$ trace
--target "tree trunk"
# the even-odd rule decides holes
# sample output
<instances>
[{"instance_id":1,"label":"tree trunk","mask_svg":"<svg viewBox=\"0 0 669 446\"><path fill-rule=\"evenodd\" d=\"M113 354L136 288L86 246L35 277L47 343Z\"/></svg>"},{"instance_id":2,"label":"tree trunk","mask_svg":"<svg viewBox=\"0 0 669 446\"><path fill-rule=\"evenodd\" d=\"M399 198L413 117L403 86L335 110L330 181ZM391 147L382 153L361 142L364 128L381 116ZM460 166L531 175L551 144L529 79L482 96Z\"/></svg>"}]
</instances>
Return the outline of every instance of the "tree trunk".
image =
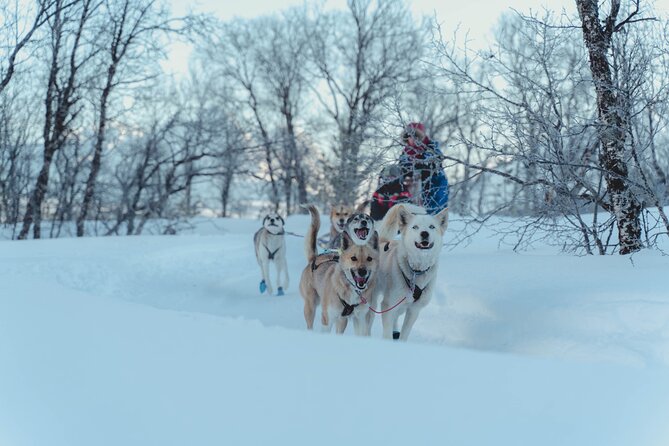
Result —
<instances>
[{"instance_id":1,"label":"tree trunk","mask_svg":"<svg viewBox=\"0 0 669 446\"><path fill-rule=\"evenodd\" d=\"M108 75L107 82L101 96L100 105L99 122L95 145L93 158L91 162L91 170L88 177L80 212L77 218L76 225L76 236L81 238L84 234L84 225L94 194L97 177L101 167L101 158L106 135L107 113L108 99L111 92L112 84L115 72L115 65L110 65Z\"/></svg>"},{"instance_id":2,"label":"tree trunk","mask_svg":"<svg viewBox=\"0 0 669 446\"><path fill-rule=\"evenodd\" d=\"M49 180L51 162L52 162L55 150L47 146L44 153L43 164L39 174L32 194L27 206L23 221L23 226L17 238L20 240L26 239L31 226L34 224L34 238L38 240L41 236L41 207L47 188Z\"/></svg>"},{"instance_id":3,"label":"tree trunk","mask_svg":"<svg viewBox=\"0 0 669 446\"><path fill-rule=\"evenodd\" d=\"M606 20L607 27L600 26L598 0L576 0L577 7L582 24L583 38L589 54L590 67L596 92L599 122L599 136L601 147L599 161L601 166L606 172L606 183L618 229L619 247L619 254L629 254L640 250L642 246L640 218L641 207L628 183L628 171L624 160L625 148L625 132L620 114L620 100L616 94L607 54L610 45L620 0L613 0L611 16Z\"/></svg>"}]
</instances>

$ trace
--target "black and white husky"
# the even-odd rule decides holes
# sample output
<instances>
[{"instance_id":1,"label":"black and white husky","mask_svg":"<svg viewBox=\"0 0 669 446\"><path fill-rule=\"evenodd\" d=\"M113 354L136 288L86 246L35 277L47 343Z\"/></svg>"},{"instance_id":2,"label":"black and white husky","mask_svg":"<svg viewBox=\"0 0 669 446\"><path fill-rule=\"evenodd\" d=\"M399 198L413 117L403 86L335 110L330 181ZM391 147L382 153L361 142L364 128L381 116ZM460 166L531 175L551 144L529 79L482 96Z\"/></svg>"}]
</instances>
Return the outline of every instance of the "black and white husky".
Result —
<instances>
[{"instance_id":1,"label":"black and white husky","mask_svg":"<svg viewBox=\"0 0 669 446\"><path fill-rule=\"evenodd\" d=\"M273 286L270 278L269 267L270 262L274 262L276 269L276 273L278 285L277 295L284 295L285 288L287 289L289 280L286 259L286 248L284 230L284 221L282 217L275 213L266 215L263 221L263 227L254 234L254 241L256 258L261 270L262 278L259 287L261 293L268 291L269 294L273 294Z\"/></svg>"},{"instance_id":2,"label":"black and white husky","mask_svg":"<svg viewBox=\"0 0 669 446\"><path fill-rule=\"evenodd\" d=\"M354 213L345 222L343 231L339 233L330 245L332 251L340 250L343 233L347 233L354 244L358 246L364 246L371 240L374 233L374 220L368 214L362 213Z\"/></svg>"}]
</instances>

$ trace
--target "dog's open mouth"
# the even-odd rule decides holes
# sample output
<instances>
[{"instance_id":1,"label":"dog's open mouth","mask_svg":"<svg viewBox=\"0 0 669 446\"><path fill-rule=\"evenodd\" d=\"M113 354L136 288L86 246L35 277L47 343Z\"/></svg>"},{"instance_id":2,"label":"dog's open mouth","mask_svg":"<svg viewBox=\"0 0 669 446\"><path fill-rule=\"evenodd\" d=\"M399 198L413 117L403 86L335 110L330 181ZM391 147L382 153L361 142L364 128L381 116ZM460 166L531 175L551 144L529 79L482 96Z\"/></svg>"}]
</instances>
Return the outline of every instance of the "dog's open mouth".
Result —
<instances>
[{"instance_id":1,"label":"dog's open mouth","mask_svg":"<svg viewBox=\"0 0 669 446\"><path fill-rule=\"evenodd\" d=\"M415 246L419 249L425 249L423 250L430 249L434 246L434 243L426 240L424 240L420 242L415 242Z\"/></svg>"},{"instance_id":2,"label":"dog's open mouth","mask_svg":"<svg viewBox=\"0 0 669 446\"><path fill-rule=\"evenodd\" d=\"M351 270L351 274L354 280L355 285L359 290L363 290L366 289L369 277L371 277L369 275L365 276L364 277L356 274L355 270Z\"/></svg>"},{"instance_id":3,"label":"dog's open mouth","mask_svg":"<svg viewBox=\"0 0 669 446\"><path fill-rule=\"evenodd\" d=\"M355 233L357 237L361 240L366 240L369 234L369 230L370 229L362 227L364 228L358 228L354 230Z\"/></svg>"}]
</instances>

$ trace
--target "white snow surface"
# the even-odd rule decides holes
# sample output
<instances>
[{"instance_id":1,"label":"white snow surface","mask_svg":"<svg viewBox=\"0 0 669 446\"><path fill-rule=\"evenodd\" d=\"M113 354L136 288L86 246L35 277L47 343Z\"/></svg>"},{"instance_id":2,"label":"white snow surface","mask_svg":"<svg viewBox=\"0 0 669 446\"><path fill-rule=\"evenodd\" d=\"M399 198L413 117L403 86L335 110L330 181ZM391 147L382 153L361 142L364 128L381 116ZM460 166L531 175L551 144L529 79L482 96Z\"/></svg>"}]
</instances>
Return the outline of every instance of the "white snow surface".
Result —
<instances>
[{"instance_id":1,"label":"white snow surface","mask_svg":"<svg viewBox=\"0 0 669 446\"><path fill-rule=\"evenodd\" d=\"M259 220L199 220L189 235L172 236L111 237L0 242L0 446L155 445L304 445L357 444L665 446L669 443L669 257L648 250L632 256L569 256L546 246L519 254L499 245L489 232L480 231L470 245L442 250L437 290L430 305L421 313L407 344L380 339L380 317L375 322L372 338L357 338L348 332L343 336L306 331L297 284L305 263L301 237L286 236L291 283L285 297L258 294L259 270L254 257L252 239ZM308 224L307 216L289 217L286 230L304 235ZM446 234L459 231L456 220Z\"/></svg>"}]
</instances>

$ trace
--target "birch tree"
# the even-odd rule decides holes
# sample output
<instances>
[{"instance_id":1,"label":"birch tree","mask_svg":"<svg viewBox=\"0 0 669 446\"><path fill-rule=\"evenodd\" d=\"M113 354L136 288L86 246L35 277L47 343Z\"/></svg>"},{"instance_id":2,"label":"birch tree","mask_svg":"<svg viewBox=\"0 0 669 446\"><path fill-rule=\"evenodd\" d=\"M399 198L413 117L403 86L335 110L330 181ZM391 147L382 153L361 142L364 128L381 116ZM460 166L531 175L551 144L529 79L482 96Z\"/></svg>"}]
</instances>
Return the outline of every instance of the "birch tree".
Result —
<instances>
[{"instance_id":1,"label":"birch tree","mask_svg":"<svg viewBox=\"0 0 669 446\"><path fill-rule=\"evenodd\" d=\"M620 0L611 0L608 12L602 19L600 15L599 1L595 0L575 0L582 26L583 39L589 55L590 69L597 96L597 106L599 121L598 131L600 146L599 163L606 172L606 184L617 225L620 254L628 254L638 251L642 248L640 219L641 205L628 182L627 154L625 148L625 142L627 134L621 114L623 105L612 76L609 58L613 35L627 25L643 19L638 18L640 0L634 0L635 8L624 20L619 18L621 6Z\"/></svg>"}]
</instances>

